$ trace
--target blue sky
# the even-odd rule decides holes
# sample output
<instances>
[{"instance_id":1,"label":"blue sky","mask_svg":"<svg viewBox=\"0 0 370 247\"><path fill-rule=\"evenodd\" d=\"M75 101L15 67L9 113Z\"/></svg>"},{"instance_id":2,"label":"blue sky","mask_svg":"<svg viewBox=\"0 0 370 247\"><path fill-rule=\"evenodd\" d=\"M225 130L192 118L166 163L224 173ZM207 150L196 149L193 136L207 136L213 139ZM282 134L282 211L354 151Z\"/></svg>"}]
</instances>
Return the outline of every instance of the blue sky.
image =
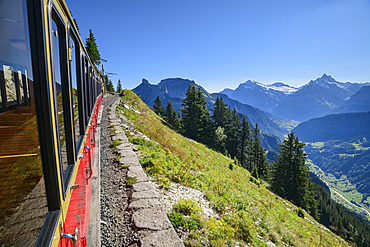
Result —
<instances>
[{"instance_id":1,"label":"blue sky","mask_svg":"<svg viewBox=\"0 0 370 247\"><path fill-rule=\"evenodd\" d=\"M66 0L67 4L78 23L83 41L87 38L90 27L96 38L101 57L109 61L104 64L106 71L118 73L111 78L115 85L120 78L124 87L131 89L140 84L143 77L155 84L162 79L173 77L180 77L194 80L211 92L221 91L224 87L235 88L241 83L251 79L267 84L279 81L298 87L326 73L343 82L370 82L370 0L312 0L308 1L294 0L252 0L156 0L108 0L104 1L92 0Z\"/></svg>"}]
</instances>

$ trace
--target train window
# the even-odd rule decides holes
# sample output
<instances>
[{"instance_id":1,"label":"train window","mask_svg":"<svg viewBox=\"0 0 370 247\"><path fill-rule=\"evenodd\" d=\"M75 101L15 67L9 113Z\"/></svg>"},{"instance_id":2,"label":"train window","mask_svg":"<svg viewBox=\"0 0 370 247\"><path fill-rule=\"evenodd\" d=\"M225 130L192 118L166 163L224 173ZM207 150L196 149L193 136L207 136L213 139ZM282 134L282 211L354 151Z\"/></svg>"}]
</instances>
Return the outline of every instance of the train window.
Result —
<instances>
[{"instance_id":1,"label":"train window","mask_svg":"<svg viewBox=\"0 0 370 247\"><path fill-rule=\"evenodd\" d=\"M53 57L54 81L54 94L57 124L56 128L59 134L59 162L61 166L61 170L63 181L63 187L65 192L72 174L73 167L75 162L74 151L75 151L72 133L75 131L72 129L73 123L71 112L70 84L68 83L67 52L66 42L65 27L62 21L55 10L53 8L51 23L51 34Z\"/></svg>"},{"instance_id":2,"label":"train window","mask_svg":"<svg viewBox=\"0 0 370 247\"><path fill-rule=\"evenodd\" d=\"M85 71L84 78L84 93L85 111L85 128L87 127L89 120L89 115L90 117L89 110L89 78L88 76L89 72L87 59L85 56L84 69L84 73Z\"/></svg>"},{"instance_id":3,"label":"train window","mask_svg":"<svg viewBox=\"0 0 370 247\"><path fill-rule=\"evenodd\" d=\"M87 64L86 84L87 86L86 92L87 98L87 115L88 119L87 122L89 121L91 114L91 82L91 75L90 77L91 72L91 68L89 64Z\"/></svg>"},{"instance_id":4,"label":"train window","mask_svg":"<svg viewBox=\"0 0 370 247\"><path fill-rule=\"evenodd\" d=\"M72 89L72 107L74 132L75 136L74 136L76 148L78 148L78 146L80 142L81 137L80 126L80 118L79 109L81 108L79 102L81 102L79 99L79 88L77 84L77 70L76 72L77 66L78 52L76 45L77 44L75 37L71 34L70 33L69 40L69 52L71 52L70 57L70 78Z\"/></svg>"},{"instance_id":5,"label":"train window","mask_svg":"<svg viewBox=\"0 0 370 247\"><path fill-rule=\"evenodd\" d=\"M28 87L29 98L34 98L33 92L34 84L39 83L33 81L28 26L27 5L26 0L0 0L0 89L1 93L0 100L1 109L0 116L0 240L0 246L34 246L47 215L48 211L41 159L38 128L35 110L34 100L30 100L30 104L19 104L27 98L23 87Z\"/></svg>"},{"instance_id":6,"label":"train window","mask_svg":"<svg viewBox=\"0 0 370 247\"><path fill-rule=\"evenodd\" d=\"M63 102L62 83L60 68L61 69L60 57L59 40L58 33L60 34L63 30L59 30L56 23L53 18L52 23L52 30L53 52L54 76L55 84L57 107L57 115L59 131L60 150L62 167L63 173L64 173L68 165L68 161L66 145L66 136L64 120Z\"/></svg>"}]
</instances>

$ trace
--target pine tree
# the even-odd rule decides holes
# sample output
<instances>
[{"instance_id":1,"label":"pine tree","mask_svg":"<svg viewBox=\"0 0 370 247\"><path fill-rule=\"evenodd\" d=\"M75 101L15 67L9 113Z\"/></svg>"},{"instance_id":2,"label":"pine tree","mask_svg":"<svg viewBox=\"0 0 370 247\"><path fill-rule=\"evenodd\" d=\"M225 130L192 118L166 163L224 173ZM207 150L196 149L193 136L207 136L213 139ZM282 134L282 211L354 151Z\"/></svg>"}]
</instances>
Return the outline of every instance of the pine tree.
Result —
<instances>
[{"instance_id":1,"label":"pine tree","mask_svg":"<svg viewBox=\"0 0 370 247\"><path fill-rule=\"evenodd\" d=\"M295 137L293 132L290 132L284 142L285 143L279 145L279 154L273 168L271 186L273 191L296 204L296 205L305 209L310 212L309 198L312 197L312 192L310 186L309 170L305 161L307 156L307 154L302 150L305 144L301 142Z\"/></svg>"},{"instance_id":2,"label":"pine tree","mask_svg":"<svg viewBox=\"0 0 370 247\"><path fill-rule=\"evenodd\" d=\"M241 126L240 134L239 151L239 160L242 166L243 167L247 169L251 170L251 166L252 148L252 139L250 127L248 121L246 121L244 114L243 116Z\"/></svg>"},{"instance_id":3,"label":"pine tree","mask_svg":"<svg viewBox=\"0 0 370 247\"><path fill-rule=\"evenodd\" d=\"M223 103L222 94L220 99L217 95L217 97L213 105L213 114L211 117L214 123L215 127L216 130L217 128L218 127L222 127L224 128L226 124L226 114L228 109L227 108L227 104Z\"/></svg>"},{"instance_id":4,"label":"pine tree","mask_svg":"<svg viewBox=\"0 0 370 247\"><path fill-rule=\"evenodd\" d=\"M264 149L261 145L259 137L260 133L260 131L258 127L258 125L256 122L256 126L253 132L253 165L257 168L259 176L263 179L266 180L268 177L268 165Z\"/></svg>"},{"instance_id":5,"label":"pine tree","mask_svg":"<svg viewBox=\"0 0 370 247\"><path fill-rule=\"evenodd\" d=\"M189 85L189 87L186 93L186 97L183 99L183 103L182 104L183 108L180 109L182 117L182 124L184 135L188 137L188 138L195 139L197 138L197 125L196 120L197 122L196 115L197 109L196 104L197 98L197 94L196 90L195 85Z\"/></svg>"},{"instance_id":6,"label":"pine tree","mask_svg":"<svg viewBox=\"0 0 370 247\"><path fill-rule=\"evenodd\" d=\"M177 116L177 114L171 102L172 101L168 101L168 103L166 109L166 119L168 123L169 124L175 129L177 130L179 127L179 120Z\"/></svg>"},{"instance_id":7,"label":"pine tree","mask_svg":"<svg viewBox=\"0 0 370 247\"><path fill-rule=\"evenodd\" d=\"M120 80L119 78L116 90L117 93L121 93L122 91L122 85Z\"/></svg>"},{"instance_id":8,"label":"pine tree","mask_svg":"<svg viewBox=\"0 0 370 247\"><path fill-rule=\"evenodd\" d=\"M73 19L73 21L77 29L78 33L80 33L79 27L77 23L77 20L74 18L73 17L71 10L70 13Z\"/></svg>"},{"instance_id":9,"label":"pine tree","mask_svg":"<svg viewBox=\"0 0 370 247\"><path fill-rule=\"evenodd\" d=\"M206 144L210 143L211 135L211 125L209 113L207 106L207 103L202 92L199 87L197 90L195 85L190 85L186 93L186 96L183 100L181 112L182 116L182 126L184 134L186 137L202 142Z\"/></svg>"},{"instance_id":10,"label":"pine tree","mask_svg":"<svg viewBox=\"0 0 370 247\"><path fill-rule=\"evenodd\" d=\"M213 135L212 129L212 125L210 115L210 113L207 106L207 102L200 88L201 87L198 87L197 94L197 102L199 115L198 136L198 140L201 142L205 144L210 144Z\"/></svg>"},{"instance_id":11,"label":"pine tree","mask_svg":"<svg viewBox=\"0 0 370 247\"><path fill-rule=\"evenodd\" d=\"M213 121L213 129L215 140L214 144L213 145L216 149L223 153L225 153L225 149L227 137L225 129L227 121L227 104L223 103L222 95L220 99L217 95L217 97L213 105L212 115L211 118Z\"/></svg>"},{"instance_id":12,"label":"pine tree","mask_svg":"<svg viewBox=\"0 0 370 247\"><path fill-rule=\"evenodd\" d=\"M85 47L86 47L87 52L94 64L98 65L100 64L100 60L101 58L95 38L90 28L89 33L89 38L86 39Z\"/></svg>"},{"instance_id":13,"label":"pine tree","mask_svg":"<svg viewBox=\"0 0 370 247\"><path fill-rule=\"evenodd\" d=\"M112 92L114 92L114 87L112 82L106 74L105 76L105 80L107 91Z\"/></svg>"},{"instance_id":14,"label":"pine tree","mask_svg":"<svg viewBox=\"0 0 370 247\"><path fill-rule=\"evenodd\" d=\"M159 96L158 95L154 102L153 108L154 112L160 116L165 116L165 110L164 110L162 102Z\"/></svg>"},{"instance_id":15,"label":"pine tree","mask_svg":"<svg viewBox=\"0 0 370 247\"><path fill-rule=\"evenodd\" d=\"M78 27L77 20L74 18L73 20L75 25L76 25L77 30L80 35L79 25Z\"/></svg>"},{"instance_id":16,"label":"pine tree","mask_svg":"<svg viewBox=\"0 0 370 247\"><path fill-rule=\"evenodd\" d=\"M177 130L180 131L181 131L183 127L182 128L183 124L182 126L182 120L181 115L179 110L177 117L178 121L178 126Z\"/></svg>"},{"instance_id":17,"label":"pine tree","mask_svg":"<svg viewBox=\"0 0 370 247\"><path fill-rule=\"evenodd\" d=\"M235 109L230 113L229 114L230 118L229 116L226 132L227 140L226 144L226 148L231 157L238 157L238 146L240 141L239 136L240 138L240 127L241 127L240 123L240 119L238 114L236 110Z\"/></svg>"}]
</instances>

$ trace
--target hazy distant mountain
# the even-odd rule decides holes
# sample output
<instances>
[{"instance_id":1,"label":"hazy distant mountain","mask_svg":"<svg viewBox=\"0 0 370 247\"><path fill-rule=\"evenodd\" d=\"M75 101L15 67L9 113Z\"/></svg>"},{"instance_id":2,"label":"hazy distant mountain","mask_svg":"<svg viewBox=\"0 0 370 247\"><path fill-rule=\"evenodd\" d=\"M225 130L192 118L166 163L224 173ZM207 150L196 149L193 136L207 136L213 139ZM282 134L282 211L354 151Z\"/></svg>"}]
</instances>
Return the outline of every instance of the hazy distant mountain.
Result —
<instances>
[{"instance_id":1,"label":"hazy distant mountain","mask_svg":"<svg viewBox=\"0 0 370 247\"><path fill-rule=\"evenodd\" d=\"M340 83L330 76L324 74L322 77L315 80L312 80L307 84L303 86L297 91L285 97L272 112L279 117L301 121L305 121L314 118L324 116L331 112L336 108L343 104L355 93L363 86L358 83Z\"/></svg>"},{"instance_id":2,"label":"hazy distant mountain","mask_svg":"<svg viewBox=\"0 0 370 247\"><path fill-rule=\"evenodd\" d=\"M345 141L359 136L361 137L370 138L370 111L365 113L345 113L328 115L324 117L312 119L308 121L299 124L293 131L299 138L301 141L308 142L324 142L330 140L338 140Z\"/></svg>"},{"instance_id":3,"label":"hazy distant mountain","mask_svg":"<svg viewBox=\"0 0 370 247\"><path fill-rule=\"evenodd\" d=\"M220 93L228 95L232 99L236 100L244 104L247 104L261 109L265 111L270 112L278 105L280 101L288 95L293 93L297 91L297 89L283 83L279 82L269 85L265 85L256 81L249 80L239 85L235 90L227 88L220 92Z\"/></svg>"},{"instance_id":4,"label":"hazy distant mountain","mask_svg":"<svg viewBox=\"0 0 370 247\"><path fill-rule=\"evenodd\" d=\"M211 94L202 87L196 84L194 81L180 78L168 78L170 79L165 79L156 85L150 84L147 80L143 79L142 83L132 90L148 105L152 107L156 97L159 95L162 101L164 108L170 99L173 106L177 113L182 106L181 104L189 85L194 84L200 87L205 96L210 113L213 107L213 103L217 96L221 97L219 93ZM244 114L253 127L258 123L259 129L264 132L274 135L274 137L264 134L261 141L264 146L265 147L271 150L277 150L277 143L280 143L278 138L283 139L283 135L287 132L278 126L268 117L264 111L248 105L243 104L235 100L230 99L227 95L222 95L223 99L226 104L230 105L231 109L236 109L240 114Z\"/></svg>"},{"instance_id":5,"label":"hazy distant mountain","mask_svg":"<svg viewBox=\"0 0 370 247\"><path fill-rule=\"evenodd\" d=\"M259 82L249 80L241 84L234 90L227 88L220 92L227 95L231 98L245 104L253 106L274 114L275 116L286 119L290 119L300 121L305 121L317 117L324 116L333 112L333 110L344 104L349 98L361 88L364 84L346 82L342 83L337 81L329 75L324 74L323 76L311 81L298 89L280 82L269 85L265 85Z\"/></svg>"},{"instance_id":6,"label":"hazy distant mountain","mask_svg":"<svg viewBox=\"0 0 370 247\"><path fill-rule=\"evenodd\" d=\"M335 108L334 113L338 113L359 112L366 112L370 111L370 86L363 86L360 90L350 97L351 98L342 105L336 109Z\"/></svg>"}]
</instances>

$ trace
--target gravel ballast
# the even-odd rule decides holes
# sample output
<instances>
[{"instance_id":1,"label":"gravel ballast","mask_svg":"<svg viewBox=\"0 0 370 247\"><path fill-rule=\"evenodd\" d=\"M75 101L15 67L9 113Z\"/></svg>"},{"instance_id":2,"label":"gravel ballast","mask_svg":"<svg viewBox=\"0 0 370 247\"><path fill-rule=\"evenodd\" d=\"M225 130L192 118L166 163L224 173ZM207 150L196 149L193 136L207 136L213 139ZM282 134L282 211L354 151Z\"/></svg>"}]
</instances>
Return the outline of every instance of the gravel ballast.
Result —
<instances>
[{"instance_id":1,"label":"gravel ballast","mask_svg":"<svg viewBox=\"0 0 370 247\"><path fill-rule=\"evenodd\" d=\"M165 212L161 207L158 198L158 194L154 189L140 164L133 147L129 142L124 132L123 132L121 119L116 117L115 109L120 100L118 96L114 96L111 98L107 98L104 104L104 109L102 121L101 156L101 246L110 246L184 246L176 233ZM126 181L134 181L133 184L126 184ZM112 147L113 140L117 145Z\"/></svg>"}]
</instances>

